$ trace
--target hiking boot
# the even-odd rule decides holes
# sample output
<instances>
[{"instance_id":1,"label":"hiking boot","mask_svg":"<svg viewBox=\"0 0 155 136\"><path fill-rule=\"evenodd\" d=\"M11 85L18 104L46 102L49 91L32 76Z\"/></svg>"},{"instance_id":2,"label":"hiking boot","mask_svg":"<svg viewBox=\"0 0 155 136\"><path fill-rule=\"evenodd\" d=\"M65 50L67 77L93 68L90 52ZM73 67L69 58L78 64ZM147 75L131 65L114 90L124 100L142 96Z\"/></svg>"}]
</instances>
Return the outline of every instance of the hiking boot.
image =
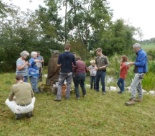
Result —
<instances>
[{"instance_id":1,"label":"hiking boot","mask_svg":"<svg viewBox=\"0 0 155 136\"><path fill-rule=\"evenodd\" d=\"M23 117L22 114L15 114L15 119L18 120L19 120Z\"/></svg>"},{"instance_id":2,"label":"hiking boot","mask_svg":"<svg viewBox=\"0 0 155 136\"><path fill-rule=\"evenodd\" d=\"M133 105L135 104L135 102L133 98L130 98L128 102L125 103L126 106Z\"/></svg>"},{"instance_id":3,"label":"hiking boot","mask_svg":"<svg viewBox=\"0 0 155 136\"><path fill-rule=\"evenodd\" d=\"M136 102L142 102L142 98L138 98L138 99L133 100Z\"/></svg>"},{"instance_id":4,"label":"hiking boot","mask_svg":"<svg viewBox=\"0 0 155 136\"><path fill-rule=\"evenodd\" d=\"M32 112L30 112L26 114L27 119L28 118L31 118L33 116Z\"/></svg>"}]
</instances>

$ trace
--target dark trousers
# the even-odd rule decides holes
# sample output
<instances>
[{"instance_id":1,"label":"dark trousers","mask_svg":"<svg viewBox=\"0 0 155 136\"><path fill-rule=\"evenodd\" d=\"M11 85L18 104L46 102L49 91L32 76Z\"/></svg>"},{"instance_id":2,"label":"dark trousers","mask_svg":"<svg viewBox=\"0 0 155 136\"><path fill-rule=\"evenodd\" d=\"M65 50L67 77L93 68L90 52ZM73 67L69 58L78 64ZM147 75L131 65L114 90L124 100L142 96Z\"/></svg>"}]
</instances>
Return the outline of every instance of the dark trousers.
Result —
<instances>
[{"instance_id":1,"label":"dark trousers","mask_svg":"<svg viewBox=\"0 0 155 136\"><path fill-rule=\"evenodd\" d=\"M79 90L78 86L80 85L83 95L83 97L86 93L85 84L85 80L86 74L84 73L79 73L81 74L77 74L75 77L75 89L76 97L79 98L80 96Z\"/></svg>"},{"instance_id":2,"label":"dark trousers","mask_svg":"<svg viewBox=\"0 0 155 136\"><path fill-rule=\"evenodd\" d=\"M97 71L96 78L96 91L99 91L99 83L101 78L102 91L102 92L106 92L105 87L105 80L106 72L102 71Z\"/></svg>"}]
</instances>

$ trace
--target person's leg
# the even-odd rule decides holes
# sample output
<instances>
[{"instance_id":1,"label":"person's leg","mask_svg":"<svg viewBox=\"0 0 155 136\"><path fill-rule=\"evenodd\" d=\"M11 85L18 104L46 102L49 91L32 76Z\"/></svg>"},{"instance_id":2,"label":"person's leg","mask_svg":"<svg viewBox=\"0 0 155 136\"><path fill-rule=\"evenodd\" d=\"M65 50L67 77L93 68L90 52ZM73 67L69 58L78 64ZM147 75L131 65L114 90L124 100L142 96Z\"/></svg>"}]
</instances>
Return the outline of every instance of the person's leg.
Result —
<instances>
[{"instance_id":1,"label":"person's leg","mask_svg":"<svg viewBox=\"0 0 155 136\"><path fill-rule=\"evenodd\" d=\"M100 71L97 71L96 78L96 91L99 92L99 87L100 75Z\"/></svg>"},{"instance_id":2,"label":"person's leg","mask_svg":"<svg viewBox=\"0 0 155 136\"><path fill-rule=\"evenodd\" d=\"M16 107L17 105L15 101L9 101L9 99L6 99L5 103L15 115L16 111Z\"/></svg>"},{"instance_id":3,"label":"person's leg","mask_svg":"<svg viewBox=\"0 0 155 136\"><path fill-rule=\"evenodd\" d=\"M121 92L122 85L121 87L121 78L119 78L117 82L117 84Z\"/></svg>"},{"instance_id":4,"label":"person's leg","mask_svg":"<svg viewBox=\"0 0 155 136\"><path fill-rule=\"evenodd\" d=\"M93 81L94 87L94 91L96 88L96 76L92 77L94 78L94 83Z\"/></svg>"},{"instance_id":5,"label":"person's leg","mask_svg":"<svg viewBox=\"0 0 155 136\"><path fill-rule=\"evenodd\" d=\"M28 82L28 76L24 76L23 78L25 79L23 80L24 82Z\"/></svg>"},{"instance_id":6,"label":"person's leg","mask_svg":"<svg viewBox=\"0 0 155 136\"><path fill-rule=\"evenodd\" d=\"M66 79L67 84L66 93L66 99L70 98L70 92L71 88L72 78L73 77L72 74L70 75L68 75Z\"/></svg>"},{"instance_id":7,"label":"person's leg","mask_svg":"<svg viewBox=\"0 0 155 136\"><path fill-rule=\"evenodd\" d=\"M121 91L124 92L124 79L121 78L121 82L122 86Z\"/></svg>"},{"instance_id":8,"label":"person's leg","mask_svg":"<svg viewBox=\"0 0 155 136\"><path fill-rule=\"evenodd\" d=\"M38 77L36 76L30 76L30 80L32 87L32 88L34 92L34 93L38 93L39 92L38 87Z\"/></svg>"},{"instance_id":9,"label":"person's leg","mask_svg":"<svg viewBox=\"0 0 155 136\"><path fill-rule=\"evenodd\" d=\"M66 77L66 73L60 73L58 81L58 85L57 94L57 98L54 100L61 100L62 90L62 86L64 83L64 81Z\"/></svg>"},{"instance_id":10,"label":"person's leg","mask_svg":"<svg viewBox=\"0 0 155 136\"><path fill-rule=\"evenodd\" d=\"M135 74L134 78L131 84L131 94L132 92L131 97L133 99L135 99L138 86L140 84L141 80L140 78L139 80L139 75L137 74Z\"/></svg>"},{"instance_id":11,"label":"person's leg","mask_svg":"<svg viewBox=\"0 0 155 136\"><path fill-rule=\"evenodd\" d=\"M102 70L101 75L101 80L102 88L102 92L105 93L106 92L105 87L105 80L106 72L103 72Z\"/></svg>"},{"instance_id":12,"label":"person's leg","mask_svg":"<svg viewBox=\"0 0 155 136\"><path fill-rule=\"evenodd\" d=\"M137 74L135 74L134 78L131 84L131 99L130 97L129 102L124 103L128 106L128 105L132 105L135 104L135 99L138 86L141 81L141 79L139 79L139 75Z\"/></svg>"},{"instance_id":13,"label":"person's leg","mask_svg":"<svg viewBox=\"0 0 155 136\"><path fill-rule=\"evenodd\" d=\"M138 94L138 99L141 99L142 101L143 95L142 89L141 78L137 88Z\"/></svg>"},{"instance_id":14,"label":"person's leg","mask_svg":"<svg viewBox=\"0 0 155 136\"><path fill-rule=\"evenodd\" d=\"M79 88L78 88L80 80L78 75L76 75L75 78L75 90L76 98L79 98L80 96L79 92Z\"/></svg>"},{"instance_id":15,"label":"person's leg","mask_svg":"<svg viewBox=\"0 0 155 136\"><path fill-rule=\"evenodd\" d=\"M80 84L83 95L84 97L86 95L85 82L85 74L80 74Z\"/></svg>"},{"instance_id":16,"label":"person's leg","mask_svg":"<svg viewBox=\"0 0 155 136\"><path fill-rule=\"evenodd\" d=\"M90 89L94 88L93 87L93 76L90 76Z\"/></svg>"}]
</instances>

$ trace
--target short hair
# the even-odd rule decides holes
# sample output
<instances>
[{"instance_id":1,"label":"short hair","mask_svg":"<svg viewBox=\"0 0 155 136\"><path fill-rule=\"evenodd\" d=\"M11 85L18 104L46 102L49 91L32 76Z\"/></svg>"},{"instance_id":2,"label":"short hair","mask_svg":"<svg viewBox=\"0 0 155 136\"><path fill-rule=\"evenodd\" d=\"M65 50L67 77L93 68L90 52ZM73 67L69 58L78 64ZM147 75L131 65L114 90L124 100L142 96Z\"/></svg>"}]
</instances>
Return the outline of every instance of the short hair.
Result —
<instances>
[{"instance_id":1,"label":"short hair","mask_svg":"<svg viewBox=\"0 0 155 136\"><path fill-rule=\"evenodd\" d=\"M78 56L77 55L76 60L81 60L81 58L82 57Z\"/></svg>"},{"instance_id":2,"label":"short hair","mask_svg":"<svg viewBox=\"0 0 155 136\"><path fill-rule=\"evenodd\" d=\"M69 50L71 45L68 43L66 43L64 47L65 50Z\"/></svg>"},{"instance_id":3,"label":"short hair","mask_svg":"<svg viewBox=\"0 0 155 136\"><path fill-rule=\"evenodd\" d=\"M32 53L31 51L31 57L36 54L37 56L37 52L33 51Z\"/></svg>"},{"instance_id":4,"label":"short hair","mask_svg":"<svg viewBox=\"0 0 155 136\"><path fill-rule=\"evenodd\" d=\"M139 43L135 43L133 46L133 48L141 48L141 45Z\"/></svg>"},{"instance_id":5,"label":"short hair","mask_svg":"<svg viewBox=\"0 0 155 136\"><path fill-rule=\"evenodd\" d=\"M97 48L96 51L102 52L102 49L101 48Z\"/></svg>"},{"instance_id":6,"label":"short hair","mask_svg":"<svg viewBox=\"0 0 155 136\"><path fill-rule=\"evenodd\" d=\"M19 80L17 81L22 80L23 80L23 75L19 75L21 74L17 75L16 76L16 80Z\"/></svg>"},{"instance_id":7,"label":"short hair","mask_svg":"<svg viewBox=\"0 0 155 136\"><path fill-rule=\"evenodd\" d=\"M127 62L128 60L126 55L122 55L121 58L122 58L122 62Z\"/></svg>"},{"instance_id":8,"label":"short hair","mask_svg":"<svg viewBox=\"0 0 155 136\"><path fill-rule=\"evenodd\" d=\"M26 51L22 51L20 54L21 57L29 56L29 53Z\"/></svg>"}]
</instances>

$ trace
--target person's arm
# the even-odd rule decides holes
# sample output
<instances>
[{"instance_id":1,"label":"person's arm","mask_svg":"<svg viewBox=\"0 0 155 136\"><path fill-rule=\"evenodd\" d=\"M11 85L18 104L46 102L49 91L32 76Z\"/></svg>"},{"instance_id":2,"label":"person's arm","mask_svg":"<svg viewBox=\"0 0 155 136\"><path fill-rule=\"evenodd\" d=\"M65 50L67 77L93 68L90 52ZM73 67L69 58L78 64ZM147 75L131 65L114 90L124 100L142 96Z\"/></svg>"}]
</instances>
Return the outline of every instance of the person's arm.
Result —
<instances>
[{"instance_id":1,"label":"person's arm","mask_svg":"<svg viewBox=\"0 0 155 136\"><path fill-rule=\"evenodd\" d=\"M26 64L27 66L28 64L27 60L24 64L20 61L17 61L16 66L17 64L17 70L21 70L25 68Z\"/></svg>"},{"instance_id":2,"label":"person's arm","mask_svg":"<svg viewBox=\"0 0 155 136\"><path fill-rule=\"evenodd\" d=\"M58 60L57 65L59 69L61 66L61 56L60 54Z\"/></svg>"},{"instance_id":3,"label":"person's arm","mask_svg":"<svg viewBox=\"0 0 155 136\"><path fill-rule=\"evenodd\" d=\"M13 90L13 86L10 91L9 98L7 98L11 101L13 101L14 94Z\"/></svg>"}]
</instances>

